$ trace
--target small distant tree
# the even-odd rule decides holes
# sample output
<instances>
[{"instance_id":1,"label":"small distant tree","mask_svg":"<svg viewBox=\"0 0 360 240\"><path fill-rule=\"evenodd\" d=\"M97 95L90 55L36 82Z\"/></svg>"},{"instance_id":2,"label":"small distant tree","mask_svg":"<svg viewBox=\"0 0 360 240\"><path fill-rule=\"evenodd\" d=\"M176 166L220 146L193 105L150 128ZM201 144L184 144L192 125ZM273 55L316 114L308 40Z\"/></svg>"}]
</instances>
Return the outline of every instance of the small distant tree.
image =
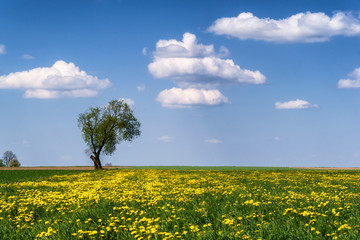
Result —
<instances>
[{"instance_id":1,"label":"small distant tree","mask_svg":"<svg viewBox=\"0 0 360 240\"><path fill-rule=\"evenodd\" d=\"M5 166L2 159L0 159L0 167L4 167Z\"/></svg>"},{"instance_id":2,"label":"small distant tree","mask_svg":"<svg viewBox=\"0 0 360 240\"><path fill-rule=\"evenodd\" d=\"M21 166L20 162L16 159L13 159L9 161L8 167L20 167Z\"/></svg>"},{"instance_id":3,"label":"small distant tree","mask_svg":"<svg viewBox=\"0 0 360 240\"><path fill-rule=\"evenodd\" d=\"M85 142L89 148L86 152L90 153L90 157L94 163L95 169L101 169L102 165L100 159L100 154L103 153L110 156L116 149L116 145L123 141L131 141L136 137L140 136L140 122L134 117L133 112L129 105L122 100L111 100L106 106L100 107L92 107L87 112L79 114L78 121L78 125L81 130Z\"/></svg>"},{"instance_id":4,"label":"small distant tree","mask_svg":"<svg viewBox=\"0 0 360 240\"><path fill-rule=\"evenodd\" d=\"M10 160L15 159L17 159L16 155L11 151L6 151L3 155L3 163L6 167L7 165L8 167Z\"/></svg>"}]
</instances>

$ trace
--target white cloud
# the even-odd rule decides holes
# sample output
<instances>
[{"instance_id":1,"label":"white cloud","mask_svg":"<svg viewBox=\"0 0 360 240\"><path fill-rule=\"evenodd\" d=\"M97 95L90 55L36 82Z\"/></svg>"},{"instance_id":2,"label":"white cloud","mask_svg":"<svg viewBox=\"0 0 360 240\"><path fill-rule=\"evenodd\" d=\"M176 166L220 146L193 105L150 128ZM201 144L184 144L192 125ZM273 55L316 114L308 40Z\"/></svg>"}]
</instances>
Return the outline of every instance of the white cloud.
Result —
<instances>
[{"instance_id":1,"label":"white cloud","mask_svg":"<svg viewBox=\"0 0 360 240\"><path fill-rule=\"evenodd\" d=\"M258 71L253 71L241 68L230 59L222 59L222 57L230 55L228 49L222 45L217 53L212 45L206 45L198 43L196 36L190 33L185 33L181 42L174 39L166 40L159 40L156 45L156 51L153 53L154 57L153 61L148 66L149 72L156 78L169 79L181 88L166 89L158 94L157 101L161 102L163 107L174 108L189 108L193 106L214 106L229 103L228 99L219 92L216 88L227 85L246 84L262 84L266 83L266 77Z\"/></svg>"},{"instance_id":2,"label":"white cloud","mask_svg":"<svg viewBox=\"0 0 360 240\"><path fill-rule=\"evenodd\" d=\"M280 137L276 136L273 138L275 141L279 141L280 139Z\"/></svg>"},{"instance_id":3,"label":"white cloud","mask_svg":"<svg viewBox=\"0 0 360 240\"><path fill-rule=\"evenodd\" d=\"M139 92L141 92L145 90L145 84L140 84L140 85L136 87Z\"/></svg>"},{"instance_id":4,"label":"white cloud","mask_svg":"<svg viewBox=\"0 0 360 240\"><path fill-rule=\"evenodd\" d=\"M22 57L22 59L28 60L32 60L36 58L35 57L31 55L28 54L24 54Z\"/></svg>"},{"instance_id":5,"label":"white cloud","mask_svg":"<svg viewBox=\"0 0 360 240\"><path fill-rule=\"evenodd\" d=\"M222 143L222 141L218 139L214 138L210 138L212 139L208 139L204 140L206 143L217 144Z\"/></svg>"},{"instance_id":6,"label":"white cloud","mask_svg":"<svg viewBox=\"0 0 360 240\"><path fill-rule=\"evenodd\" d=\"M78 67L73 63L67 63L63 61L58 61L51 67L35 68L27 71L11 73L7 75L0 76L0 89L25 89L24 98L59 98L68 97L72 98L79 97L93 97L97 95L99 90L109 87L111 83L107 78L102 80L95 76L89 75L84 71L80 71Z\"/></svg>"},{"instance_id":7,"label":"white cloud","mask_svg":"<svg viewBox=\"0 0 360 240\"><path fill-rule=\"evenodd\" d=\"M221 105L225 103L230 103L228 99L217 90L210 90L190 88L186 89L175 88L163 90L157 97L157 101L161 103L163 107L170 108L189 108L193 106L216 106Z\"/></svg>"},{"instance_id":8,"label":"white cloud","mask_svg":"<svg viewBox=\"0 0 360 240\"><path fill-rule=\"evenodd\" d=\"M142 51L142 53L145 57L147 54L147 48L143 48Z\"/></svg>"},{"instance_id":9,"label":"white cloud","mask_svg":"<svg viewBox=\"0 0 360 240\"><path fill-rule=\"evenodd\" d=\"M229 59L226 60L214 57L205 57L203 58L155 58L153 62L148 67L151 74L157 78L170 78L181 87L213 88L223 85L232 84L262 84L266 82L266 78L258 71L252 71L240 68L240 66L234 64L233 60Z\"/></svg>"},{"instance_id":10,"label":"white cloud","mask_svg":"<svg viewBox=\"0 0 360 240\"><path fill-rule=\"evenodd\" d=\"M294 101L282 102L276 102L275 105L276 109L303 109L312 108L316 108L319 106L316 104L311 104L308 102L304 100L302 100L298 99Z\"/></svg>"},{"instance_id":11,"label":"white cloud","mask_svg":"<svg viewBox=\"0 0 360 240\"><path fill-rule=\"evenodd\" d=\"M178 41L174 39L166 40L159 40L156 45L156 50L154 53L155 57L165 58L169 58L176 57L174 58L183 57L195 57L216 56L215 51L213 45L205 45L197 43L197 39L195 35L187 32L188 33L183 34L183 41Z\"/></svg>"},{"instance_id":12,"label":"white cloud","mask_svg":"<svg viewBox=\"0 0 360 240\"><path fill-rule=\"evenodd\" d=\"M174 137L165 135L166 136L161 136L157 138L157 139L166 143L173 142L174 141Z\"/></svg>"},{"instance_id":13,"label":"white cloud","mask_svg":"<svg viewBox=\"0 0 360 240\"><path fill-rule=\"evenodd\" d=\"M62 90L60 91L56 90L36 89L29 89L25 91L24 98L29 98L46 99L67 98L82 98L93 97L97 96L98 92L95 90L88 89L70 90Z\"/></svg>"},{"instance_id":14,"label":"white cloud","mask_svg":"<svg viewBox=\"0 0 360 240\"><path fill-rule=\"evenodd\" d=\"M229 35L243 40L248 39L264 40L270 42L278 42L282 43L289 42L320 42L329 41L331 37L343 35L344 36L360 36L360 22L358 17L354 17L351 13L339 12L335 13L331 18L322 12L314 13L308 12L296 14L284 19L275 20L270 18L259 18L248 12L244 12L235 17L226 17L218 19L207 29L209 31L219 35Z\"/></svg>"},{"instance_id":15,"label":"white cloud","mask_svg":"<svg viewBox=\"0 0 360 240\"><path fill-rule=\"evenodd\" d=\"M227 55L229 51L224 47L220 47L220 53L216 53L213 45L208 45L198 44L196 36L190 33L185 33L181 42L174 39L166 40L159 40L156 45L156 49L153 62L148 65L149 72L156 78L161 78L170 79L181 87L212 88L228 84L262 84L266 82L265 76L258 71L252 71L241 68L230 59L221 59L220 56Z\"/></svg>"},{"instance_id":16,"label":"white cloud","mask_svg":"<svg viewBox=\"0 0 360 240\"><path fill-rule=\"evenodd\" d=\"M121 98L120 100L124 101L131 109L135 104L135 101L129 98Z\"/></svg>"},{"instance_id":17,"label":"white cloud","mask_svg":"<svg viewBox=\"0 0 360 240\"><path fill-rule=\"evenodd\" d=\"M347 75L352 79L342 79L338 81L338 87L341 88L359 88L360 86L360 68L358 68L349 74Z\"/></svg>"},{"instance_id":18,"label":"white cloud","mask_svg":"<svg viewBox=\"0 0 360 240\"><path fill-rule=\"evenodd\" d=\"M0 54L6 54L5 45L1 44L0 45Z\"/></svg>"}]
</instances>

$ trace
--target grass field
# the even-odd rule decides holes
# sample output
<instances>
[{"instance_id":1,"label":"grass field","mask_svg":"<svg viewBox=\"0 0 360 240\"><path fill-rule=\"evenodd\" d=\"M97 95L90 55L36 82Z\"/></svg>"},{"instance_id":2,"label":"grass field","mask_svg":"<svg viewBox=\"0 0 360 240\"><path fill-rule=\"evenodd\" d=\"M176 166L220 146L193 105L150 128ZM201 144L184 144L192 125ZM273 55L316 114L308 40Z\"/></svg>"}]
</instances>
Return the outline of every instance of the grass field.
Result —
<instances>
[{"instance_id":1,"label":"grass field","mask_svg":"<svg viewBox=\"0 0 360 240\"><path fill-rule=\"evenodd\" d=\"M168 170L291 170L291 168L283 167L254 167L250 166L248 167L228 166L141 166L137 167L130 167L133 169L149 169Z\"/></svg>"},{"instance_id":2,"label":"grass field","mask_svg":"<svg viewBox=\"0 0 360 240\"><path fill-rule=\"evenodd\" d=\"M359 239L360 219L360 171L291 170L262 168L251 169L227 168L203 169L180 167L174 169L154 167L147 169L122 169L98 171L52 170L21 170L0 172L0 239L226 239Z\"/></svg>"}]
</instances>

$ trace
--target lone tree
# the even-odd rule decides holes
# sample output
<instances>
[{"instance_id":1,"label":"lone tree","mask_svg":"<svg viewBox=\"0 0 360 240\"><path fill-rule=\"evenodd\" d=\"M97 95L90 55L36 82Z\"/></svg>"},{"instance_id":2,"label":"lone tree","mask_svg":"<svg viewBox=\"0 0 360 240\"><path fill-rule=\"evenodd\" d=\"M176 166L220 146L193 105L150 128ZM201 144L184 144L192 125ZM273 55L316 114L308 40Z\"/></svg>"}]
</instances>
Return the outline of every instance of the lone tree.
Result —
<instances>
[{"instance_id":1,"label":"lone tree","mask_svg":"<svg viewBox=\"0 0 360 240\"><path fill-rule=\"evenodd\" d=\"M136 137L140 136L140 122L134 117L132 109L122 100L111 100L106 106L100 107L92 107L87 112L79 114L78 121L78 125L81 130L85 142L89 148L88 150L90 157L94 163L95 169L102 169L102 165L100 159L100 154L103 153L110 156L116 149L116 145L123 141L131 141Z\"/></svg>"},{"instance_id":2,"label":"lone tree","mask_svg":"<svg viewBox=\"0 0 360 240\"><path fill-rule=\"evenodd\" d=\"M15 159L17 159L16 155L11 151L6 151L3 155L3 163L6 167L7 165L8 167L10 160Z\"/></svg>"}]
</instances>

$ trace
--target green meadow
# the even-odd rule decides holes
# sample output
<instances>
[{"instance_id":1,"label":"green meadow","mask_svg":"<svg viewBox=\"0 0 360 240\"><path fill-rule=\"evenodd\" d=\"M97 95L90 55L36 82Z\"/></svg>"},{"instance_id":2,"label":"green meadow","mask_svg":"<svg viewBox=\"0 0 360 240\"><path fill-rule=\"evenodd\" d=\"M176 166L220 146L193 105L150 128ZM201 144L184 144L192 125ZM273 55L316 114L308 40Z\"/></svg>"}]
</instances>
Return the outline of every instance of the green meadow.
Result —
<instances>
[{"instance_id":1,"label":"green meadow","mask_svg":"<svg viewBox=\"0 0 360 240\"><path fill-rule=\"evenodd\" d=\"M280 168L224 167L135 167L137 168L93 171L59 170L9 170L0 172L0 239L205 239L285 239L358 239L360 227L360 171L327 170L299 170Z\"/></svg>"}]
</instances>

